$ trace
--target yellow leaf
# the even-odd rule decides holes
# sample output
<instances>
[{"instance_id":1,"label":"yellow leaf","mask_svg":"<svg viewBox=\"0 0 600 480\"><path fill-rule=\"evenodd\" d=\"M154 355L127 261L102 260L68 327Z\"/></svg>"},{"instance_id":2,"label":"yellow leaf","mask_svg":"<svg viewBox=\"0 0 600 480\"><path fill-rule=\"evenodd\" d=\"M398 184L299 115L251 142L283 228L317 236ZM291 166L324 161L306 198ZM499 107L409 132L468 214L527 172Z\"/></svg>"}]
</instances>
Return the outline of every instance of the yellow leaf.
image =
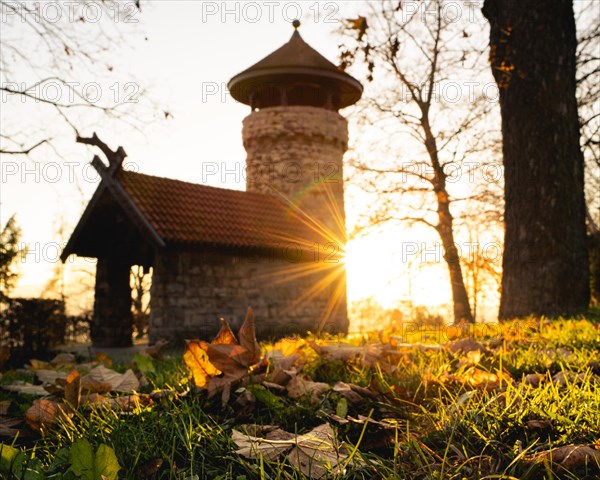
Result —
<instances>
[{"instance_id":1,"label":"yellow leaf","mask_svg":"<svg viewBox=\"0 0 600 480\"><path fill-rule=\"evenodd\" d=\"M293 355L297 353L307 345L307 343L305 340L298 337L292 338L283 338L273 345L272 349L280 351L283 356L289 356Z\"/></svg>"},{"instance_id":2,"label":"yellow leaf","mask_svg":"<svg viewBox=\"0 0 600 480\"><path fill-rule=\"evenodd\" d=\"M207 344L205 342L198 340L194 340L188 341L183 358L185 363L192 373L195 385L198 387L205 387L207 384L210 377L220 374L221 372L210 362L205 348Z\"/></svg>"}]
</instances>

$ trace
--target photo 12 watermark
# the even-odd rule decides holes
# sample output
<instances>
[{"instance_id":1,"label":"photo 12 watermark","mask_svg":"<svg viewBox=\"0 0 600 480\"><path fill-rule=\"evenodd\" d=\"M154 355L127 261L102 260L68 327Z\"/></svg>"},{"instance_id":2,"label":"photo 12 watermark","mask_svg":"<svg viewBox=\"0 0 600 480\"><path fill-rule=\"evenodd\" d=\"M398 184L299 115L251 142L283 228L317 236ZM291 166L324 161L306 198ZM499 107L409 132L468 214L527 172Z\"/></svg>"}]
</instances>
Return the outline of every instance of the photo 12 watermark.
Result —
<instances>
[{"instance_id":1,"label":"photo 12 watermark","mask_svg":"<svg viewBox=\"0 0 600 480\"><path fill-rule=\"evenodd\" d=\"M201 1L200 23L206 23L216 21L222 23L250 23L267 22L272 23L284 21L291 24L294 20L308 19L316 23L339 23L340 2L304 1L300 2L288 1L265 1L261 2L251 1Z\"/></svg>"},{"instance_id":2,"label":"photo 12 watermark","mask_svg":"<svg viewBox=\"0 0 600 480\"><path fill-rule=\"evenodd\" d=\"M201 167L201 183L208 183L216 181L222 183L271 183L275 182L290 183L310 182L311 184L328 183L338 183L342 182L341 173L341 164L334 162L311 162L307 164L295 161L287 162L250 162L250 164L239 162L232 164L224 162L202 162Z\"/></svg>"},{"instance_id":3,"label":"photo 12 watermark","mask_svg":"<svg viewBox=\"0 0 600 480\"><path fill-rule=\"evenodd\" d=\"M55 1L51 0L31 1L19 1L3 0L0 4L0 20L3 24L16 21L31 24L41 24L76 23L96 23L107 20L116 23L139 23L140 10L137 1L131 0L106 1L102 0L73 0Z\"/></svg>"},{"instance_id":4,"label":"photo 12 watermark","mask_svg":"<svg viewBox=\"0 0 600 480\"><path fill-rule=\"evenodd\" d=\"M29 160L14 161L3 161L0 165L0 182L4 184L10 181L16 181L23 184L28 183L44 183L55 184L61 182L75 183L81 182L97 184L100 180L100 176L91 163L68 161L58 162L54 161L44 162L33 162ZM128 161L123 164L122 169L126 171L135 172L139 172L139 166L137 163Z\"/></svg>"},{"instance_id":5,"label":"photo 12 watermark","mask_svg":"<svg viewBox=\"0 0 600 480\"><path fill-rule=\"evenodd\" d=\"M23 103L30 102L45 103L68 106L72 106L82 102L87 105L116 105L130 103L138 103L141 90L139 84L135 82L115 82L104 86L97 82L87 82L65 81L54 79L48 79L41 82L30 84L19 82L1 82L0 102L5 103L11 100Z\"/></svg>"}]
</instances>

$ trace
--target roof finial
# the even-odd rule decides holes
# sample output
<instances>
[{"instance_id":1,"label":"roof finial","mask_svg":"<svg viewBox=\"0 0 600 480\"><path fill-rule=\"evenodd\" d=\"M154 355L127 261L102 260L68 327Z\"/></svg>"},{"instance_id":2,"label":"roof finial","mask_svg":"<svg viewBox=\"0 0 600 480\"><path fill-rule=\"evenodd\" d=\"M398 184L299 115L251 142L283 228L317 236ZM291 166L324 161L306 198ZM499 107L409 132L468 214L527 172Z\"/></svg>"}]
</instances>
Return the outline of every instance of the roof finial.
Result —
<instances>
[{"instance_id":1,"label":"roof finial","mask_svg":"<svg viewBox=\"0 0 600 480\"><path fill-rule=\"evenodd\" d=\"M301 23L299 19L295 19L294 21L293 19L292 25L296 31L300 27Z\"/></svg>"}]
</instances>

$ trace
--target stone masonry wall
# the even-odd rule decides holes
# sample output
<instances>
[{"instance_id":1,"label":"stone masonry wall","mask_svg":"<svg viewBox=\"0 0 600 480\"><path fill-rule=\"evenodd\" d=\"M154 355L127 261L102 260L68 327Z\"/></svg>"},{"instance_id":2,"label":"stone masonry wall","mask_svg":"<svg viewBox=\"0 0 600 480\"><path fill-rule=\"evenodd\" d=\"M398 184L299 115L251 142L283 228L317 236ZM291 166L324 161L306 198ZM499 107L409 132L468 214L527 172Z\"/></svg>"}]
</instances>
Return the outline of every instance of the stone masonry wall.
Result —
<instances>
[{"instance_id":1,"label":"stone masonry wall","mask_svg":"<svg viewBox=\"0 0 600 480\"><path fill-rule=\"evenodd\" d=\"M343 173L343 157L348 143L347 120L336 112L314 107L302 106L280 106L266 108L252 113L243 121L243 140L247 155L246 167L247 191L262 192L280 197L284 196L302 209L312 219L327 230L331 240L343 244L346 238L345 223Z\"/></svg>"},{"instance_id":2,"label":"stone masonry wall","mask_svg":"<svg viewBox=\"0 0 600 480\"><path fill-rule=\"evenodd\" d=\"M343 264L327 263L327 257L321 257L302 263L295 262L292 254L288 260L266 257L232 255L212 252L180 252L158 253L155 258L151 294L150 342L154 342L163 337L177 341L194 338L210 339L220 328L219 317L225 317L236 332L245 316L247 307L252 306L255 313L257 333L262 339L308 331L317 331L334 298L339 299L339 304L327 321L324 331L345 332L348 326L346 304L345 271ZM320 289L316 285L324 288L305 299L309 292ZM300 277L299 272L312 272Z\"/></svg>"}]
</instances>

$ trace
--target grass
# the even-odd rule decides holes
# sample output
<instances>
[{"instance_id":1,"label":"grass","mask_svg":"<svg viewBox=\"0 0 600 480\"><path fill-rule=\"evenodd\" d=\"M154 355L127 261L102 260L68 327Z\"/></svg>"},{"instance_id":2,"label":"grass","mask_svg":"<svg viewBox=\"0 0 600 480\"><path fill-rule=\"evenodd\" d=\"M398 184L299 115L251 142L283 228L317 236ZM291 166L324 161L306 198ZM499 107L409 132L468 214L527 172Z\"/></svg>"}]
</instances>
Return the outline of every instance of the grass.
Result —
<instances>
[{"instance_id":1,"label":"grass","mask_svg":"<svg viewBox=\"0 0 600 480\"><path fill-rule=\"evenodd\" d=\"M312 379L332 385L339 381L379 390L380 395L356 405L347 402L341 394L330 389L316 403L277 394L257 384L246 387L257 400L249 406L240 401L244 391L234 392L227 406L203 393L186 393L189 377L180 355L154 362L146 392L164 388L178 393L126 412L99 406L77 412L73 418L61 421L40 437L12 440L44 475L38 478L68 478L65 451L82 437L97 447L103 443L113 448L121 468L119 479L309 479L282 457L274 461L248 459L236 454L237 447L231 439L231 429L243 424L277 425L289 432L302 434L325 422L331 422L337 437L354 456L341 472L328 474L327 479L596 479L600 470L592 460L567 469L546 461L532 462L535 454L570 444L600 445L600 331L597 321L571 320L510 322L487 332L471 331L490 349L475 366L480 372L507 372L513 379L494 387L469 383L474 367L464 362L467 356L442 350L422 351L417 348L401 356L393 370L365 365L358 360L332 360L310 353L302 371ZM356 419L360 415L387 422L387 427L361 422L340 423L333 420L335 412L343 412ZM1 392L0 399L12 398L10 414L21 414L33 399ZM546 375L537 388L523 380L532 372ZM561 386L550 379L562 371L566 382ZM19 373L5 373L1 382L13 381ZM354 344L369 343L363 338L354 338Z\"/></svg>"}]
</instances>

